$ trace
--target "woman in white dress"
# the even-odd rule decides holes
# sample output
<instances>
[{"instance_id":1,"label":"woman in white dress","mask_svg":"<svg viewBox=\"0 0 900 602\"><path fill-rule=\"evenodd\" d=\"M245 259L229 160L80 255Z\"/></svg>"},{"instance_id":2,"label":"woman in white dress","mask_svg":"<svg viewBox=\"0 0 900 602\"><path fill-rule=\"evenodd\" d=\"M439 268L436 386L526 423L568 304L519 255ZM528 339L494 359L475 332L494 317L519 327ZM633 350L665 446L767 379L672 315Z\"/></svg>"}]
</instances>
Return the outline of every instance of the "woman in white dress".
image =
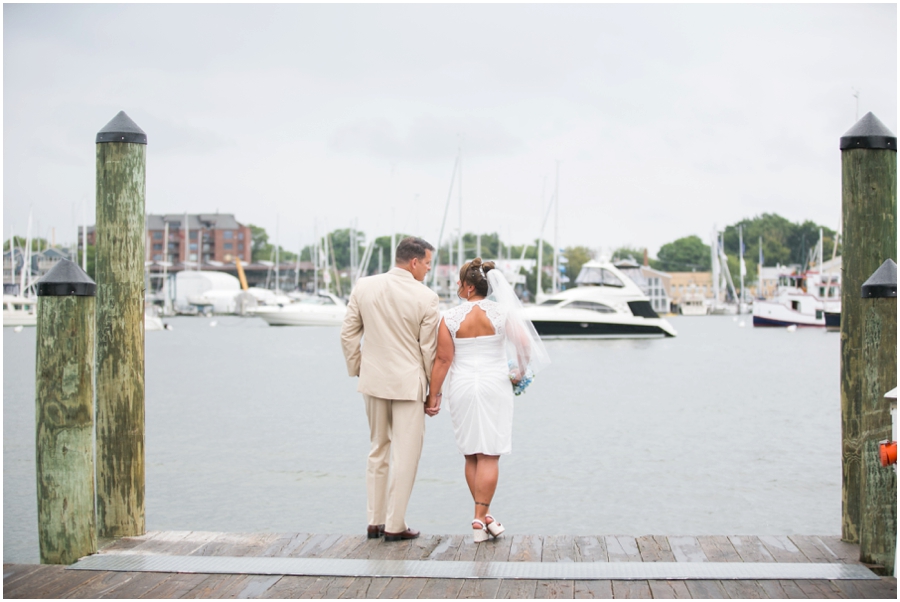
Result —
<instances>
[{"instance_id":1,"label":"woman in white dress","mask_svg":"<svg viewBox=\"0 0 900 602\"><path fill-rule=\"evenodd\" d=\"M458 294L466 302L445 312L439 328L437 352L430 381L430 391L426 404L426 413L436 415L445 400L450 410L456 442L460 452L465 456L465 477L475 504L475 515L472 525L475 542L498 536L506 529L488 513L497 485L499 470L499 456L511 452L513 405L513 384L522 378L535 344L531 339L536 337L522 336L523 327L510 318L515 309L504 303L488 299L490 282L505 285L516 304L516 299L505 279L500 283L497 271L489 279L488 275L494 268L494 264L477 258L461 267ZM512 339L519 350L519 361L511 374L506 346Z\"/></svg>"}]
</instances>

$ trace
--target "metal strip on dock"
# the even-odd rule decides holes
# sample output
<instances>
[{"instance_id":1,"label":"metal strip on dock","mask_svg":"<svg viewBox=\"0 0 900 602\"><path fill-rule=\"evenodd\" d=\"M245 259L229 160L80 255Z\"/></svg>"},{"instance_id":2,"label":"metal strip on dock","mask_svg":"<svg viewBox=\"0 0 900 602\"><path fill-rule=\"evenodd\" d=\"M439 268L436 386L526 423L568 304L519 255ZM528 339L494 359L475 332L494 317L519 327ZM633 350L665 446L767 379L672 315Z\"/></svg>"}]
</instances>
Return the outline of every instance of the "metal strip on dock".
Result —
<instances>
[{"instance_id":1,"label":"metal strip on dock","mask_svg":"<svg viewBox=\"0 0 900 602\"><path fill-rule=\"evenodd\" d=\"M392 577L474 579L600 580L758 580L762 579L795 580L817 579L838 580L879 579L877 575L862 565L834 563L749 563L679 562L492 562L299 558L253 557L178 556L118 553L114 554L98 554L83 558L69 568L83 570L190 573L354 577Z\"/></svg>"}]
</instances>

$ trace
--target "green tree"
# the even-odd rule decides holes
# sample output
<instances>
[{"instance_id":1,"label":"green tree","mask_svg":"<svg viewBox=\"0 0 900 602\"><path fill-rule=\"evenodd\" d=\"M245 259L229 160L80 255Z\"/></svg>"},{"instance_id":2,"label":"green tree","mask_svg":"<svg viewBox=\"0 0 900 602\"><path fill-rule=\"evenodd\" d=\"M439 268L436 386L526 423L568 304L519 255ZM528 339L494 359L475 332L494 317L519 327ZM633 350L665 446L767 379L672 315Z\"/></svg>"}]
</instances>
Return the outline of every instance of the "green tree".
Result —
<instances>
[{"instance_id":1,"label":"green tree","mask_svg":"<svg viewBox=\"0 0 900 602\"><path fill-rule=\"evenodd\" d=\"M709 246L703 243L697 235L691 235L666 244L661 247L657 259L650 265L657 269L668 272L707 271L711 269L711 251Z\"/></svg>"},{"instance_id":2,"label":"green tree","mask_svg":"<svg viewBox=\"0 0 900 602\"><path fill-rule=\"evenodd\" d=\"M574 286L575 281L580 272L583 265L592 259L592 253L587 247L583 246L566 247L563 254L567 261L566 274L570 280L569 286Z\"/></svg>"},{"instance_id":3,"label":"green tree","mask_svg":"<svg viewBox=\"0 0 900 602\"><path fill-rule=\"evenodd\" d=\"M264 228L252 224L248 224L251 234L251 260L254 262L261 260L269 260L271 249L268 240L268 235Z\"/></svg>"},{"instance_id":4,"label":"green tree","mask_svg":"<svg viewBox=\"0 0 900 602\"><path fill-rule=\"evenodd\" d=\"M642 264L645 249L626 246L624 246L615 250L612 255L612 261L617 261L621 260L634 259L638 264Z\"/></svg>"}]
</instances>

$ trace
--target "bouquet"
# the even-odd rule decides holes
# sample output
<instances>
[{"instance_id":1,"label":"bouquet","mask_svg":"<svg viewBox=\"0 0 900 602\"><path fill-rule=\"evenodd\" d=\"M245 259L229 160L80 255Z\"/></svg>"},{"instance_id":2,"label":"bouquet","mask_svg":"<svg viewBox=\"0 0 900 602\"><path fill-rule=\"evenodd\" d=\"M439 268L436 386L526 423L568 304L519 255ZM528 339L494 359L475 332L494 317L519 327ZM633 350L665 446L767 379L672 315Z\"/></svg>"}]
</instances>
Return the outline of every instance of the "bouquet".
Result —
<instances>
[{"instance_id":1,"label":"bouquet","mask_svg":"<svg viewBox=\"0 0 900 602\"><path fill-rule=\"evenodd\" d=\"M523 394L528 386L532 383L534 376L530 367L526 369L524 375L518 380L518 366L516 362L512 360L509 360L509 376L515 396Z\"/></svg>"}]
</instances>

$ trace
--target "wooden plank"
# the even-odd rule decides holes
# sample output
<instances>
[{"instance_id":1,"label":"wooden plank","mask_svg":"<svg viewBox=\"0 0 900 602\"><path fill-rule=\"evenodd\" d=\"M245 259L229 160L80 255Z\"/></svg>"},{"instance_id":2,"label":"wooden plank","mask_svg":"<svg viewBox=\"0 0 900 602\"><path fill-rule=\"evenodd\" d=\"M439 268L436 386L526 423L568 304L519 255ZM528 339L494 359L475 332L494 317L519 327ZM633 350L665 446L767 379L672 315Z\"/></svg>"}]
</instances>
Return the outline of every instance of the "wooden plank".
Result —
<instances>
[{"instance_id":1,"label":"wooden plank","mask_svg":"<svg viewBox=\"0 0 900 602\"><path fill-rule=\"evenodd\" d=\"M788 595L788 594L782 586L782 582L775 580L761 580L757 582L759 586L764 592L766 597L770 599L783 599L797 597ZM801 599L807 597L798 590L797 593Z\"/></svg>"},{"instance_id":2,"label":"wooden plank","mask_svg":"<svg viewBox=\"0 0 900 602\"><path fill-rule=\"evenodd\" d=\"M302 544L291 551L287 557L327 557L327 550L338 542L342 536L338 534L327 535L323 534L312 534Z\"/></svg>"},{"instance_id":3,"label":"wooden plank","mask_svg":"<svg viewBox=\"0 0 900 602\"><path fill-rule=\"evenodd\" d=\"M795 582L800 589L808 598L827 599L835 599L844 597L841 591L828 580L795 580Z\"/></svg>"},{"instance_id":4,"label":"wooden plank","mask_svg":"<svg viewBox=\"0 0 900 602\"><path fill-rule=\"evenodd\" d=\"M688 580L685 583L692 598L715 599L721 599L729 597L719 581L711 580Z\"/></svg>"},{"instance_id":5,"label":"wooden plank","mask_svg":"<svg viewBox=\"0 0 900 602\"><path fill-rule=\"evenodd\" d=\"M236 574L217 574L209 576L180 597L190 599L202 598L205 599L222 597L222 594L230 589L235 583L244 581L247 576Z\"/></svg>"},{"instance_id":6,"label":"wooden plank","mask_svg":"<svg viewBox=\"0 0 900 602\"><path fill-rule=\"evenodd\" d=\"M475 543L472 537L469 536L464 538L457 550L454 560L461 561L474 561L476 555L479 547L492 544L488 542Z\"/></svg>"},{"instance_id":7,"label":"wooden plank","mask_svg":"<svg viewBox=\"0 0 900 602\"><path fill-rule=\"evenodd\" d=\"M800 550L787 536L760 536L759 540L766 548L776 562L795 563L800 562L804 563L809 561L805 555Z\"/></svg>"},{"instance_id":8,"label":"wooden plank","mask_svg":"<svg viewBox=\"0 0 900 602\"><path fill-rule=\"evenodd\" d=\"M157 537L141 543L127 552L133 553L177 555L193 555L203 546L216 538L220 534L215 532L187 531L179 532L163 532ZM103 553L123 553L122 549Z\"/></svg>"},{"instance_id":9,"label":"wooden plank","mask_svg":"<svg viewBox=\"0 0 900 602\"><path fill-rule=\"evenodd\" d=\"M596 580L578 581L577 579L574 583L574 598L579 599L610 599L613 597L612 584L612 580Z\"/></svg>"},{"instance_id":10,"label":"wooden plank","mask_svg":"<svg viewBox=\"0 0 900 602\"><path fill-rule=\"evenodd\" d=\"M463 580L463 586L456 597L462 599L478 599L495 598L500 587L501 579L467 579Z\"/></svg>"},{"instance_id":11,"label":"wooden plank","mask_svg":"<svg viewBox=\"0 0 900 602\"><path fill-rule=\"evenodd\" d=\"M387 584L388 579L362 578L354 578L347 588L337 596L338 598L351 599L358 599L377 596L377 593ZM373 586L377 591L373 591ZM375 593L375 596L370 595Z\"/></svg>"},{"instance_id":12,"label":"wooden plank","mask_svg":"<svg viewBox=\"0 0 900 602\"><path fill-rule=\"evenodd\" d=\"M859 545L842 541L839 536L819 536L818 539L832 551L833 551L841 562L851 564L860 564L860 554Z\"/></svg>"},{"instance_id":13,"label":"wooden plank","mask_svg":"<svg viewBox=\"0 0 900 602\"><path fill-rule=\"evenodd\" d=\"M628 536L605 536L605 541L610 562L642 562L639 548L635 538Z\"/></svg>"},{"instance_id":14,"label":"wooden plank","mask_svg":"<svg viewBox=\"0 0 900 602\"><path fill-rule=\"evenodd\" d=\"M412 560L421 560L428 559L434 550L441 542L440 536L434 535L423 535L418 538L411 541L406 558Z\"/></svg>"},{"instance_id":15,"label":"wooden plank","mask_svg":"<svg viewBox=\"0 0 900 602\"><path fill-rule=\"evenodd\" d=\"M536 597L535 594L537 584L537 580L503 579L501 583L496 595L497 599L531 599Z\"/></svg>"},{"instance_id":16,"label":"wooden plank","mask_svg":"<svg viewBox=\"0 0 900 602\"><path fill-rule=\"evenodd\" d=\"M355 559L368 559L377 554L384 544L380 539L372 538L373 539L368 539L362 544L348 553L347 557Z\"/></svg>"},{"instance_id":17,"label":"wooden plank","mask_svg":"<svg viewBox=\"0 0 900 602\"><path fill-rule=\"evenodd\" d=\"M4 583L3 594L4 598L17 597L32 597L27 594L22 594L21 591L35 589L59 576L61 567L57 565L33 565L35 568L22 575L12 583L8 584Z\"/></svg>"},{"instance_id":18,"label":"wooden plank","mask_svg":"<svg viewBox=\"0 0 900 602\"><path fill-rule=\"evenodd\" d=\"M438 536L439 540L437 544L433 549L428 558L430 560L453 560L456 556L458 550L465 537L460 535L443 535Z\"/></svg>"},{"instance_id":19,"label":"wooden plank","mask_svg":"<svg viewBox=\"0 0 900 602\"><path fill-rule=\"evenodd\" d=\"M361 595L360 598L365 598L372 599L381 597L381 594L390 581L390 578L372 578L370 583L364 595Z\"/></svg>"},{"instance_id":20,"label":"wooden plank","mask_svg":"<svg viewBox=\"0 0 900 602\"><path fill-rule=\"evenodd\" d=\"M475 556L475 561L482 562L505 562L509 560L512 543L512 537L505 537L501 536L500 538L488 541L478 546Z\"/></svg>"},{"instance_id":21,"label":"wooden plank","mask_svg":"<svg viewBox=\"0 0 900 602\"><path fill-rule=\"evenodd\" d=\"M139 598L161 599L162 598L180 598L199 584L209 576L204 574L176 574L168 576L170 577L163 581L157 586L140 595Z\"/></svg>"},{"instance_id":22,"label":"wooden plank","mask_svg":"<svg viewBox=\"0 0 900 602\"><path fill-rule=\"evenodd\" d=\"M305 533L296 533L283 547L279 539L273 542L267 550L271 552L274 557L284 558L285 557L291 557L297 553L309 540L313 536Z\"/></svg>"},{"instance_id":23,"label":"wooden plank","mask_svg":"<svg viewBox=\"0 0 900 602\"><path fill-rule=\"evenodd\" d=\"M692 598L685 582L680 580L650 580L648 582L653 598L676 599L681 599Z\"/></svg>"},{"instance_id":24,"label":"wooden plank","mask_svg":"<svg viewBox=\"0 0 900 602\"><path fill-rule=\"evenodd\" d=\"M613 598L618 598L647 599L653 597L648 581L614 580L612 582Z\"/></svg>"},{"instance_id":25,"label":"wooden plank","mask_svg":"<svg viewBox=\"0 0 900 602\"><path fill-rule=\"evenodd\" d=\"M42 565L38 564L4 564L3 586L4 591L17 581L30 575L39 569Z\"/></svg>"},{"instance_id":26,"label":"wooden plank","mask_svg":"<svg viewBox=\"0 0 900 602\"><path fill-rule=\"evenodd\" d=\"M761 588L755 580L723 580L719 582L730 598L737 599L753 599L768 598L766 591Z\"/></svg>"},{"instance_id":27,"label":"wooden plank","mask_svg":"<svg viewBox=\"0 0 900 602\"><path fill-rule=\"evenodd\" d=\"M857 586L863 593L865 598L892 599L896 599L898 591L896 578L892 577L883 577L879 580L868 580L856 582Z\"/></svg>"},{"instance_id":28,"label":"wooden plank","mask_svg":"<svg viewBox=\"0 0 900 602\"><path fill-rule=\"evenodd\" d=\"M573 536L554 536L552 535L543 537L543 542L541 558L541 562L575 562L580 561L579 551Z\"/></svg>"},{"instance_id":29,"label":"wooden plank","mask_svg":"<svg viewBox=\"0 0 900 602\"><path fill-rule=\"evenodd\" d=\"M536 562L541 560L543 541L539 536L527 535L515 535L512 539L509 557L509 561L515 562L519 561Z\"/></svg>"},{"instance_id":30,"label":"wooden plank","mask_svg":"<svg viewBox=\"0 0 900 602\"><path fill-rule=\"evenodd\" d=\"M729 538L734 548L744 562L774 562L774 558L766 549L757 536L730 536Z\"/></svg>"},{"instance_id":31,"label":"wooden plank","mask_svg":"<svg viewBox=\"0 0 900 602\"><path fill-rule=\"evenodd\" d=\"M380 598L415 598L419 597L428 580L419 578L392 578L379 595Z\"/></svg>"},{"instance_id":32,"label":"wooden plank","mask_svg":"<svg viewBox=\"0 0 900 602\"><path fill-rule=\"evenodd\" d=\"M607 551L605 539L601 537L591 536L576 536L575 541L581 560L585 562L605 562L609 559Z\"/></svg>"},{"instance_id":33,"label":"wooden plank","mask_svg":"<svg viewBox=\"0 0 900 602\"><path fill-rule=\"evenodd\" d=\"M418 597L424 599L453 599L458 597L465 580L457 579L427 579Z\"/></svg>"},{"instance_id":34,"label":"wooden plank","mask_svg":"<svg viewBox=\"0 0 900 602\"><path fill-rule=\"evenodd\" d=\"M790 539L811 562L818 563L836 563L841 561L836 554L816 536L811 536L791 535Z\"/></svg>"},{"instance_id":35,"label":"wooden plank","mask_svg":"<svg viewBox=\"0 0 900 602\"><path fill-rule=\"evenodd\" d=\"M100 573L93 579L89 580L75 588L69 591L62 597L69 598L95 598L102 597L109 591L126 584L140 574L139 572L119 572L110 571Z\"/></svg>"},{"instance_id":36,"label":"wooden plank","mask_svg":"<svg viewBox=\"0 0 900 602\"><path fill-rule=\"evenodd\" d=\"M796 599L809 598L798 585L796 581L790 580L779 580L778 583L786 594L785 598Z\"/></svg>"},{"instance_id":37,"label":"wooden plank","mask_svg":"<svg viewBox=\"0 0 900 602\"><path fill-rule=\"evenodd\" d=\"M134 599L140 597L173 576L169 573L140 573L132 579L97 596L99 598L122 599Z\"/></svg>"},{"instance_id":38,"label":"wooden plank","mask_svg":"<svg viewBox=\"0 0 900 602\"><path fill-rule=\"evenodd\" d=\"M110 553L133 549L146 543L157 537L174 532L154 531L149 531L142 536L124 537L112 539L110 543L98 549L100 553Z\"/></svg>"},{"instance_id":39,"label":"wooden plank","mask_svg":"<svg viewBox=\"0 0 900 602\"><path fill-rule=\"evenodd\" d=\"M327 599L335 599L348 596L343 596L343 594L352 588L356 589L363 584L357 583L357 578L353 577L335 577L328 585L321 597Z\"/></svg>"},{"instance_id":40,"label":"wooden plank","mask_svg":"<svg viewBox=\"0 0 900 602\"><path fill-rule=\"evenodd\" d=\"M851 580L836 580L832 582L836 588L840 590L843 597L850 599L863 599L868 597L865 589L856 585L862 581Z\"/></svg>"},{"instance_id":41,"label":"wooden plank","mask_svg":"<svg viewBox=\"0 0 900 602\"><path fill-rule=\"evenodd\" d=\"M570 599L574 597L574 581L568 580L538 580L535 589L534 597L540 599Z\"/></svg>"},{"instance_id":42,"label":"wooden plank","mask_svg":"<svg viewBox=\"0 0 900 602\"><path fill-rule=\"evenodd\" d=\"M727 536L698 536L697 539L700 546L707 558L711 562L743 562L742 558L737 552Z\"/></svg>"},{"instance_id":43,"label":"wooden plank","mask_svg":"<svg viewBox=\"0 0 900 602\"><path fill-rule=\"evenodd\" d=\"M260 597L267 599L279 599L298 598L317 582L321 580L319 577L307 576L284 576L264 592Z\"/></svg>"},{"instance_id":44,"label":"wooden plank","mask_svg":"<svg viewBox=\"0 0 900 602\"><path fill-rule=\"evenodd\" d=\"M65 565L46 565L52 570L33 574L33 579L24 579L19 581L19 585L11 588L8 593L4 587L4 597L17 598L60 598L80 585L97 577L102 572L94 571L77 571L67 570Z\"/></svg>"},{"instance_id":45,"label":"wooden plank","mask_svg":"<svg viewBox=\"0 0 900 602\"><path fill-rule=\"evenodd\" d=\"M674 562L675 558L670 548L667 538L663 536L642 536L637 538L637 542L641 557L644 562Z\"/></svg>"},{"instance_id":46,"label":"wooden plank","mask_svg":"<svg viewBox=\"0 0 900 602\"><path fill-rule=\"evenodd\" d=\"M682 536L669 536L668 543L675 561L678 562L707 562L708 559L699 542L696 537Z\"/></svg>"}]
</instances>

